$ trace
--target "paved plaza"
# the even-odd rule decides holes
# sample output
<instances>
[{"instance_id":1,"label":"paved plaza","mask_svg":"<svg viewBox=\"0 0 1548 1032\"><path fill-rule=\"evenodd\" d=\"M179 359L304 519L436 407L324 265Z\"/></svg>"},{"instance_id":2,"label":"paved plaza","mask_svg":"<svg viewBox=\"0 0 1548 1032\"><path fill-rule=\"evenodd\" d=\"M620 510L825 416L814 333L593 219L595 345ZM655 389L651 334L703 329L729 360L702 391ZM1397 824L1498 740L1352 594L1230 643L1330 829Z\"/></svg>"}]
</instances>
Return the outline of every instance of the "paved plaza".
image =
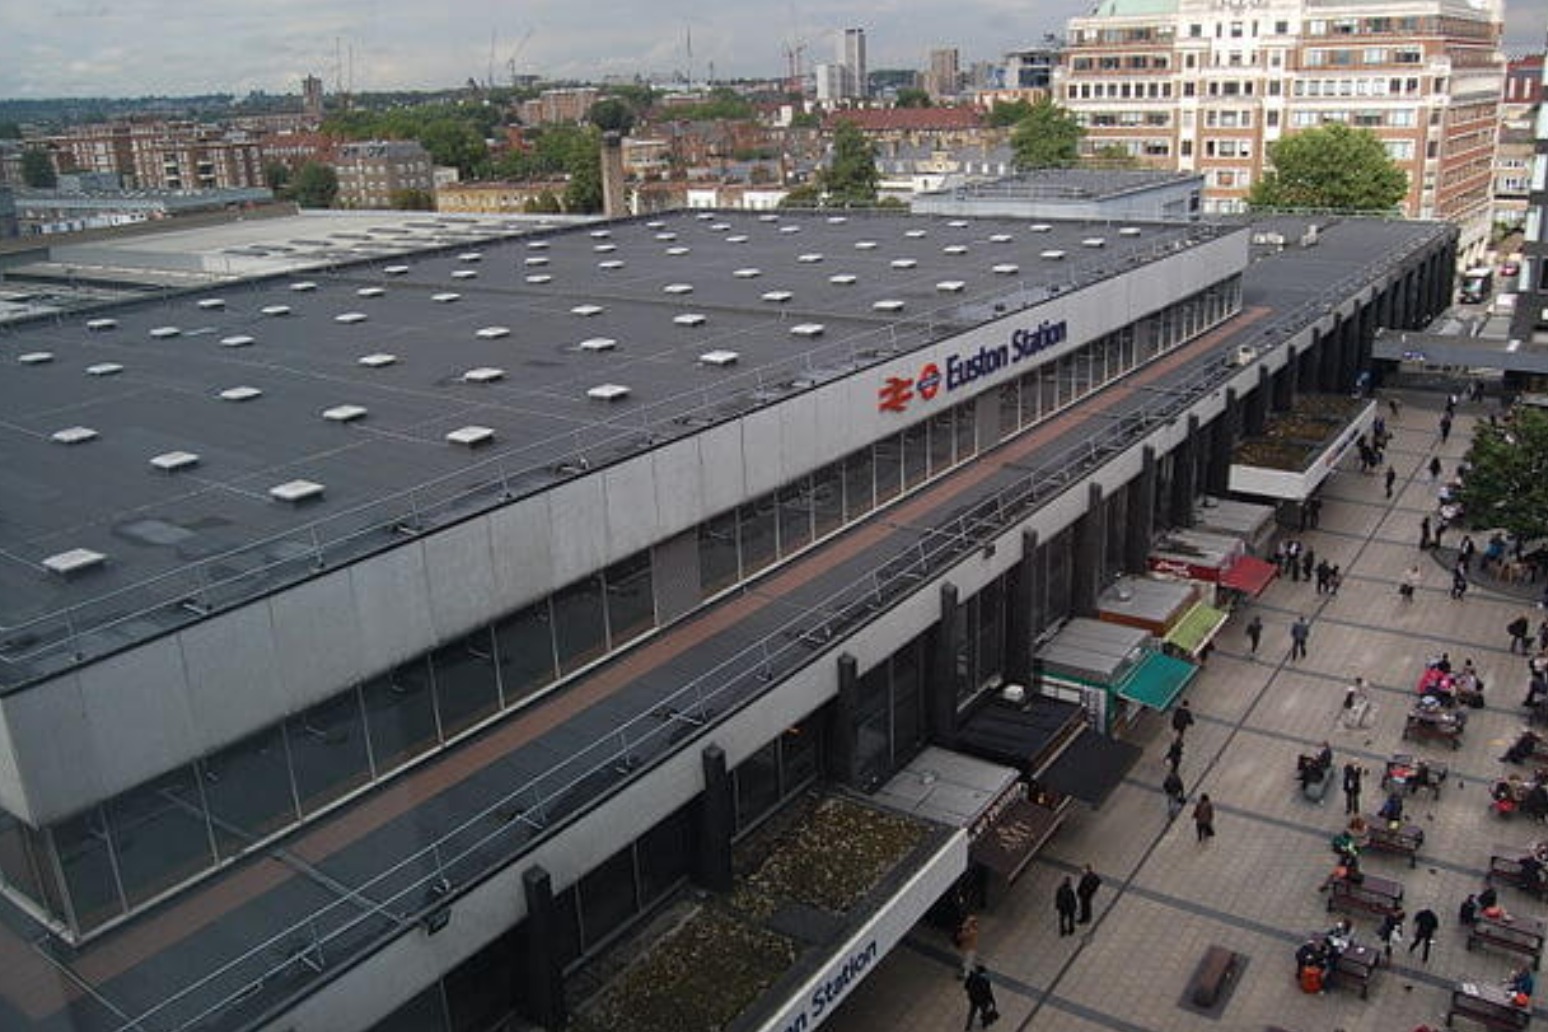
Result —
<instances>
[{"instance_id":1,"label":"paved plaza","mask_svg":"<svg viewBox=\"0 0 1548 1032\"><path fill-rule=\"evenodd\" d=\"M1418 551L1420 519L1435 508L1436 490L1425 467L1437 450L1449 475L1468 447L1473 424L1494 402L1463 404L1448 443L1439 440L1440 395L1411 395L1395 422L1388 456L1399 475L1393 499L1385 499L1381 475L1360 475L1353 455L1324 486L1320 526L1300 536L1318 555L1343 568L1343 586L1336 597L1317 595L1312 583L1281 580L1227 623L1205 668L1187 692L1199 721L1188 733L1181 769L1192 802L1202 790L1215 800L1217 838L1200 846L1187 812L1169 824L1161 788L1170 733L1167 717L1148 714L1130 734L1145 754L1099 811L1077 811L1030 869L981 916L980 957L993 974L1003 1030L1166 1032L1203 1029L1306 1032L1408 1032L1423 1023L1442 1024L1453 982L1504 980L1515 958L1487 947L1468 952L1455 915L1464 896L1481 888L1495 842L1528 843L1548 830L1521 817L1506 822L1489 812L1488 786L1508 767L1497 759L1522 728L1525 660L1509 652L1505 625L1524 611L1539 621L1532 586L1506 590L1481 577L1462 601L1452 601L1446 557ZM1366 852L1364 872L1403 882L1408 921L1392 967L1380 970L1365 1001L1353 989L1306 996L1293 979L1295 949L1309 933L1332 924L1317 887L1333 865L1328 840L1345 825L1344 799L1335 782L1321 806L1302 797L1295 780L1296 757L1327 739L1339 768L1352 757L1368 769L1362 809L1369 815L1381 802L1380 776L1389 755L1406 750L1444 760L1452 770L1439 799L1411 796L1408 809L1427 834L1416 868L1400 857ZM968 1008L947 934L922 923L848 999L826 1026L835 1032L960 1029ZM1474 661L1486 685L1487 708L1472 711L1461 747L1401 741L1403 726L1425 658L1441 651ZM1191 974L1205 950L1216 943L1249 958L1227 1005L1209 1017L1180 1006ZM1095 921L1074 938L1059 938L1053 900L1058 880L1089 861L1102 876ZM1376 706L1369 728L1349 731L1339 721L1344 690L1357 675L1369 681ZM1413 914L1428 906L1442 919L1429 965L1408 953ZM1308 657L1291 663L1289 627L1299 613L1312 621ZM1514 913L1543 915L1544 907L1515 888L1501 887L1501 902ZM1412 605L1399 600L1399 578L1416 561L1424 578ZM1243 626L1255 611L1266 625L1260 654L1251 658ZM1375 942L1376 917L1354 916L1357 941Z\"/></svg>"}]
</instances>

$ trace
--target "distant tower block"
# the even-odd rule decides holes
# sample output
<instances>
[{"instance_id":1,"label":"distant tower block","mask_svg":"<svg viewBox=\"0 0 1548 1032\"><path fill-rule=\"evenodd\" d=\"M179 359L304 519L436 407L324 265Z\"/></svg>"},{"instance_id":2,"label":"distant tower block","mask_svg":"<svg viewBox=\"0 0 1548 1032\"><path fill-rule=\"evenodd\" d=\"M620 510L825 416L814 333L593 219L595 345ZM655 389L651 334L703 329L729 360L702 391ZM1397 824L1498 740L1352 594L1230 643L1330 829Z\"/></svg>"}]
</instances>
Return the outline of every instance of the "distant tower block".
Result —
<instances>
[{"instance_id":1,"label":"distant tower block","mask_svg":"<svg viewBox=\"0 0 1548 1032\"><path fill-rule=\"evenodd\" d=\"M323 82L318 76L308 75L303 79L302 88L303 112L306 116L314 118L321 118L323 113Z\"/></svg>"},{"instance_id":2,"label":"distant tower block","mask_svg":"<svg viewBox=\"0 0 1548 1032\"><path fill-rule=\"evenodd\" d=\"M628 214L624 184L624 168L620 133L609 131L603 135L601 151L603 204L604 215L609 218L617 218Z\"/></svg>"}]
</instances>

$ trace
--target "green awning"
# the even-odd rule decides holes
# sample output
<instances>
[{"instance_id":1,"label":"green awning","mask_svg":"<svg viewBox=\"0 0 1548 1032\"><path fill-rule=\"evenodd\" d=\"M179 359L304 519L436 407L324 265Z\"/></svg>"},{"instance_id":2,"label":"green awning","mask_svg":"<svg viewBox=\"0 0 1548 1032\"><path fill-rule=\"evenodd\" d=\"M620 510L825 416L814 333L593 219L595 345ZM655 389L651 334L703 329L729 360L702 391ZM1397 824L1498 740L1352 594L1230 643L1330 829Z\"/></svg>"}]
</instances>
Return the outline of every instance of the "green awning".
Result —
<instances>
[{"instance_id":1,"label":"green awning","mask_svg":"<svg viewBox=\"0 0 1548 1032\"><path fill-rule=\"evenodd\" d=\"M1157 652L1151 652L1133 668L1131 674L1119 688L1117 693L1121 698L1158 710L1164 710L1171 705L1197 671L1197 667L1192 663Z\"/></svg>"},{"instance_id":2,"label":"green awning","mask_svg":"<svg viewBox=\"0 0 1548 1032\"><path fill-rule=\"evenodd\" d=\"M1189 656L1196 656L1213 638L1228 616L1226 612L1203 603L1198 603L1178 620L1163 640Z\"/></svg>"}]
</instances>

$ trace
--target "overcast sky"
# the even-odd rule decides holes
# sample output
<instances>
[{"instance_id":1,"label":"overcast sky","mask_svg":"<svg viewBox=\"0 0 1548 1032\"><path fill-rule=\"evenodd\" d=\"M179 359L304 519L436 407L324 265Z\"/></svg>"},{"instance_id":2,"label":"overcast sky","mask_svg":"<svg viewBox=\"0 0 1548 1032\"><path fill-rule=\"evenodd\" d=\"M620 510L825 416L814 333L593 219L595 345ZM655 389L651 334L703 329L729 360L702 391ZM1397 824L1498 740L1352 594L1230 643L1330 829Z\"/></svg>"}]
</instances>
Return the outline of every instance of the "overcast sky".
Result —
<instances>
[{"instance_id":1,"label":"overcast sky","mask_svg":"<svg viewBox=\"0 0 1548 1032\"><path fill-rule=\"evenodd\" d=\"M795 39L807 43L807 64L834 60L834 29L853 25L867 28L870 68L920 67L932 47L957 46L964 65L1039 41L1045 33L1061 31L1065 18L1088 11L1092 0L879 0L818 3L771 0L490 0L216 0L0 0L0 97L169 95L248 90L295 93L304 74L319 74L330 91L340 76L357 90L445 87L488 78L492 64L497 81L508 81L513 58L518 72L553 78L599 79L608 74L664 77L678 71L721 78L783 75L785 45ZM1542 48L1548 20L1548 0L1508 0L1507 49L1513 53Z\"/></svg>"}]
</instances>

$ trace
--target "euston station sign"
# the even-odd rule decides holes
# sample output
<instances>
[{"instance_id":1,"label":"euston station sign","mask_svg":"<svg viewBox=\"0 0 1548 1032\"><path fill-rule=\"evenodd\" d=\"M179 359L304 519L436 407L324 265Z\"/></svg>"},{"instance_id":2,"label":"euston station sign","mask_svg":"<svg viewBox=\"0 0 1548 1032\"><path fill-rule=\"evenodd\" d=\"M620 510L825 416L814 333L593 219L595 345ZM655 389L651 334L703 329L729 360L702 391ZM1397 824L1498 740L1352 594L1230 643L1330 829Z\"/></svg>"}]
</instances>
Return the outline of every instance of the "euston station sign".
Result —
<instances>
[{"instance_id":1,"label":"euston station sign","mask_svg":"<svg viewBox=\"0 0 1548 1032\"><path fill-rule=\"evenodd\" d=\"M1012 333L1008 342L993 346L982 346L970 354L954 353L946 357L943 370L936 361L927 362L914 377L889 376L878 391L878 410L885 412L904 412L912 400L932 401L942 390L949 393L1025 360L1067 339L1067 323L1060 321L1044 321L1034 328L1019 328Z\"/></svg>"}]
</instances>

